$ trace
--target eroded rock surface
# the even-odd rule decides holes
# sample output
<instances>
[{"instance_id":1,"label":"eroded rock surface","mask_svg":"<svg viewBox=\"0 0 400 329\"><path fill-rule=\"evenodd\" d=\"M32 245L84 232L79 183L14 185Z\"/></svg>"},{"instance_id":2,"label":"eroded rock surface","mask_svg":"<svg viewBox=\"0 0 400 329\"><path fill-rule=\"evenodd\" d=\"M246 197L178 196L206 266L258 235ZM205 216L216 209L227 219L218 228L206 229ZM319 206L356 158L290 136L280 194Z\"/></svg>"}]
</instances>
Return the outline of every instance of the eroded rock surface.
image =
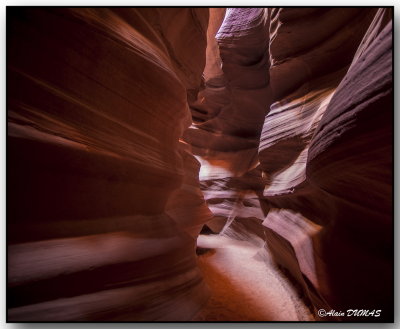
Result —
<instances>
[{"instance_id":1,"label":"eroded rock surface","mask_svg":"<svg viewBox=\"0 0 400 329\"><path fill-rule=\"evenodd\" d=\"M199 87L205 62L206 36L208 21L208 8L80 9L9 8L7 24L8 42L8 148L7 161L9 185L7 190L8 204L8 316L10 321L187 320L207 301L207 291L196 265L195 239L203 224L210 216L199 188L197 176L199 165L179 139L191 122L187 101L187 90Z\"/></svg>"},{"instance_id":2,"label":"eroded rock surface","mask_svg":"<svg viewBox=\"0 0 400 329\"><path fill-rule=\"evenodd\" d=\"M7 198L8 202L8 316L11 321L189 320L208 321L256 320L379 321L393 319L393 256L392 169L393 161L392 12L390 8L322 8L89 8L9 8L7 12L8 108ZM381 317L317 317L319 309L382 309Z\"/></svg>"},{"instance_id":3,"label":"eroded rock surface","mask_svg":"<svg viewBox=\"0 0 400 329\"><path fill-rule=\"evenodd\" d=\"M391 83L391 9L363 8L264 8L263 31L267 31L268 71L263 68L266 86L264 95L265 119L262 127L253 124L254 134L260 137L253 142L258 146L258 154L254 156L250 145L236 139L222 131L214 138L218 141L204 147L208 152L198 153L201 157L200 183L206 199L215 216L207 225L215 232L223 236L237 232L249 231L248 240L254 240L250 233L268 227L265 239L269 251L284 272L301 290L318 320L317 312L319 308L342 310L351 309L383 309L380 318L363 318L362 321L379 321L392 318L393 277L392 201L392 137L393 109ZM257 22L254 12L244 14L244 9L229 10L218 35L223 69L226 63L225 79L247 83L246 75L236 70L229 71L231 59L222 57L227 44L233 59L243 55L245 47L234 44L240 37L223 39L224 31L236 31L243 29L242 34L250 34ZM203 144L208 142L209 127L206 122L195 126L203 133L188 131L202 136ZM206 94L203 104L214 104L217 98L215 94ZM245 117L258 117L246 107L241 107L239 112ZM227 157L227 151L233 148L240 149L240 157ZM243 97L252 98L253 84L249 83ZM360 318L333 318L339 320L360 320ZM195 145L195 155L197 150L196 141L188 140ZM264 48L264 43L259 41L259 49ZM253 141L249 136L243 136L248 141ZM249 56L255 52L249 49Z\"/></svg>"},{"instance_id":4,"label":"eroded rock surface","mask_svg":"<svg viewBox=\"0 0 400 329\"><path fill-rule=\"evenodd\" d=\"M215 37L222 63L222 71L207 69L215 66L215 60L207 58L205 73L209 72L206 78L204 87L199 93L196 101L189 102L192 112L193 124L184 134L185 141L191 145L193 153L201 163L200 175L201 187L209 206L215 217L208 225L219 231L230 216L243 208L246 216L253 211L258 218L263 216L257 194L262 191L261 172L258 165L258 147L264 118L271 101L268 70L269 66L268 48L269 44L269 10L261 8L229 8Z\"/></svg>"}]
</instances>

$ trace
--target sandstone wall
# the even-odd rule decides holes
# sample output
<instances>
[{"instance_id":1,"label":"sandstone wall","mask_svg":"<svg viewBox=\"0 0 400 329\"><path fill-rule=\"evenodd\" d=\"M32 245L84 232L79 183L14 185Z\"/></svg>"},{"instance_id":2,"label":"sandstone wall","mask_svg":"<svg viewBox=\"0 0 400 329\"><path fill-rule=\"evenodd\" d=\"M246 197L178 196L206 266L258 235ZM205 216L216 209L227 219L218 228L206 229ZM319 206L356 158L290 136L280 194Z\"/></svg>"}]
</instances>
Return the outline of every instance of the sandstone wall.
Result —
<instances>
[{"instance_id":1,"label":"sandstone wall","mask_svg":"<svg viewBox=\"0 0 400 329\"><path fill-rule=\"evenodd\" d=\"M383 309L381 317L362 320L392 319L393 278L392 195L392 167L393 105L391 61L391 10L382 8L288 8L250 9L230 8L217 36L222 62L224 86L216 92L206 85L202 111L208 114L184 134L202 160L200 183L206 199L215 216L207 225L216 232L240 240L256 241L261 235L281 268L299 289L316 315L319 308L342 310L351 309ZM231 120L244 129L253 119L252 132L226 127ZM229 94L240 95L241 103L233 103ZM236 105L225 120L224 109ZM196 118L198 107L192 106L192 113ZM261 128L259 118L266 115ZM254 147L258 147L258 154L253 153ZM210 134L216 142L210 143ZM361 318L346 318L357 321Z\"/></svg>"},{"instance_id":2,"label":"sandstone wall","mask_svg":"<svg viewBox=\"0 0 400 329\"><path fill-rule=\"evenodd\" d=\"M8 212L8 316L10 321L177 320L189 319L207 299L207 290L196 266L195 237L209 214L198 186L197 172L200 166L179 139L191 122L187 101L187 90L198 88L205 63L206 35L209 14L207 8L72 9L52 8L7 8L8 107L7 186ZM173 201L178 195L180 202Z\"/></svg>"},{"instance_id":3,"label":"sandstone wall","mask_svg":"<svg viewBox=\"0 0 400 329\"><path fill-rule=\"evenodd\" d=\"M7 113L8 117L7 162L8 317L12 321L191 320L210 295L196 263L196 239L203 227L219 234L223 241L240 241L259 255L270 255L317 320L389 321L393 319L393 155L392 12L390 8L321 8L74 8L7 8ZM319 318L316 312L319 308L340 310L353 309L382 309L380 318Z\"/></svg>"}]
</instances>

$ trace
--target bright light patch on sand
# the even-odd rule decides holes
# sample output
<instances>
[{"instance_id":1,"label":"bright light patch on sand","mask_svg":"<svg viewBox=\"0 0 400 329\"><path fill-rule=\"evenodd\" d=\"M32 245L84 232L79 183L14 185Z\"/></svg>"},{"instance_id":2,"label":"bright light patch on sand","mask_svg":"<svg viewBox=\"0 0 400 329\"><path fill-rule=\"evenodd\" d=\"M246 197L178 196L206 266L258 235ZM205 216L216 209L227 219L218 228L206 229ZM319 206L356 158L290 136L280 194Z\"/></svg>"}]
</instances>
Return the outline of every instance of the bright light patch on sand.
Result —
<instances>
[{"instance_id":1,"label":"bright light patch on sand","mask_svg":"<svg viewBox=\"0 0 400 329\"><path fill-rule=\"evenodd\" d=\"M200 181L204 180L215 179L224 178L234 176L234 174L227 168L226 167L222 161L218 163L217 161L213 161L216 163L212 163L199 156L195 156L195 158L199 161L201 165L199 173L199 179Z\"/></svg>"},{"instance_id":2,"label":"bright light patch on sand","mask_svg":"<svg viewBox=\"0 0 400 329\"><path fill-rule=\"evenodd\" d=\"M212 295L207 305L197 316L194 320L217 321L315 321L309 310L297 294L294 288L277 268L265 244L258 246L248 242L235 240L224 236L214 235L200 235L197 241L198 247L214 249L198 257L199 265L204 273L205 279L212 291Z\"/></svg>"}]
</instances>

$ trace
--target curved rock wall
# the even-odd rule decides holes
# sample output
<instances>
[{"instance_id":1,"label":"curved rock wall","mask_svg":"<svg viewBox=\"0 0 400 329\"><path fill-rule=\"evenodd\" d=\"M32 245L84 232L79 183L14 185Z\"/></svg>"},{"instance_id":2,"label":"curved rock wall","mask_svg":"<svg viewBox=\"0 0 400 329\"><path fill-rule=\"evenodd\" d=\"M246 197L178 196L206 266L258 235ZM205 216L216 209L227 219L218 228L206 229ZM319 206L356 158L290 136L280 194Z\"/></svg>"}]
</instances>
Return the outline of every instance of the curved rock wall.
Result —
<instances>
[{"instance_id":1,"label":"curved rock wall","mask_svg":"<svg viewBox=\"0 0 400 329\"><path fill-rule=\"evenodd\" d=\"M274 41L270 46L272 62L271 71L271 82L275 100L265 121L260 146L260 163L268 179L263 194L273 207L291 210L273 209L262 223L291 243L302 272L334 309L383 309L379 320L392 318L392 245L392 136L393 109L391 89L391 14L389 9L330 9L306 15L304 20L297 15L295 19L279 19L286 9L278 10ZM302 34L308 34L307 29L321 31L320 40L308 40L297 47L287 48L289 60L282 59L285 49L273 44L278 42L281 36L283 45L292 44L294 40L303 40ZM293 84L297 88L286 97L279 86L283 84L284 72L301 72ZM274 48L279 49L276 62ZM314 43L314 47L309 48L308 41ZM271 21L275 20L273 11Z\"/></svg>"},{"instance_id":2,"label":"curved rock wall","mask_svg":"<svg viewBox=\"0 0 400 329\"><path fill-rule=\"evenodd\" d=\"M191 320L229 320L219 314L228 295L233 319L284 320L262 293L279 302L279 310L291 309L292 319L303 320L389 321L393 319L392 151L393 129L392 50L392 12L390 8L321 8L89 8L7 8L8 151L7 155L8 317L10 321ZM242 284L262 297L259 311L249 306L240 313L232 301L241 300L228 276L238 274ZM197 265L210 272L227 266L225 275L209 274L219 297L213 301L218 310L198 313L210 295ZM319 308L340 310L353 309L382 309L381 317L317 317ZM196 239L204 226L203 233L219 233L219 237L199 235L198 252L205 252L207 244L226 249L196 260ZM270 282L280 282L280 289L268 290ZM266 270L264 289L256 289ZM279 297L283 291L292 305ZM248 296L253 305L258 305L255 296ZM246 264L254 265L254 271L245 268Z\"/></svg>"},{"instance_id":3,"label":"curved rock wall","mask_svg":"<svg viewBox=\"0 0 400 329\"><path fill-rule=\"evenodd\" d=\"M324 238L321 242L321 254L326 265L327 294L334 305L339 305L343 308L349 308L382 309L382 318L390 320L393 316L393 174L392 170L393 162L393 106L392 73L392 24L390 20L390 11L379 10L365 37L353 62L337 89L323 117L312 141L307 162L307 176L312 184L329 195L335 210L335 214L324 233ZM372 31L378 30L375 37L370 41ZM383 13L386 17L378 23L379 18Z\"/></svg>"},{"instance_id":4,"label":"curved rock wall","mask_svg":"<svg viewBox=\"0 0 400 329\"><path fill-rule=\"evenodd\" d=\"M391 10L382 8L288 8L248 9L234 8L228 10L217 36L224 74L218 76L219 81L225 81L224 87L211 94L211 87L206 84L202 107L191 106L195 121L200 108L206 115L185 133L185 139L194 146L194 153L201 157L200 183L206 199L215 216L207 225L215 232L227 237L242 240L245 235L249 241L260 239L254 233L256 222L267 244L260 248L268 248L282 270L300 290L318 321L317 309L321 308L341 310L352 309L383 309L380 318L366 318L372 321L392 318L392 245L392 134L393 110L391 84ZM229 92L240 95L243 106L230 109L230 119L224 119L224 109L229 107ZM246 125L254 118L253 133L228 128L229 120ZM262 93L263 102L256 97L254 89ZM244 101L256 99L257 107ZM260 117L263 112L266 117L261 128ZM258 154L252 153L254 145L258 145ZM236 157L228 153L234 149ZM249 61L245 64L240 60L244 58ZM361 320L349 317L344 320Z\"/></svg>"},{"instance_id":5,"label":"curved rock wall","mask_svg":"<svg viewBox=\"0 0 400 329\"><path fill-rule=\"evenodd\" d=\"M207 299L207 291L196 266L195 237L209 214L198 186L198 163L178 139L191 122L190 113L187 106L187 90L198 88L205 63L206 33L208 22L208 8L121 9L79 8L73 9L7 8L8 58L8 150L7 157L8 179L8 318L12 321L185 320L189 319ZM198 221L188 221L192 217Z\"/></svg>"},{"instance_id":6,"label":"curved rock wall","mask_svg":"<svg viewBox=\"0 0 400 329\"><path fill-rule=\"evenodd\" d=\"M214 38L219 50L214 56L220 55L223 70L212 70L208 67L215 67L215 61L212 56L207 56L205 83L196 100L190 103L194 123L184 134L185 141L191 145L193 153L201 163L200 175L201 187L209 206L215 217L207 224L218 232L231 215L240 216L237 212L244 209L244 216L248 216L249 212L254 212L254 216L263 217L256 190L263 190L260 182L261 172L258 167L258 158L257 153L263 120L270 103L270 94L268 70L269 64L268 48L269 10L261 8L228 8L223 18L221 14L220 27Z\"/></svg>"}]
</instances>

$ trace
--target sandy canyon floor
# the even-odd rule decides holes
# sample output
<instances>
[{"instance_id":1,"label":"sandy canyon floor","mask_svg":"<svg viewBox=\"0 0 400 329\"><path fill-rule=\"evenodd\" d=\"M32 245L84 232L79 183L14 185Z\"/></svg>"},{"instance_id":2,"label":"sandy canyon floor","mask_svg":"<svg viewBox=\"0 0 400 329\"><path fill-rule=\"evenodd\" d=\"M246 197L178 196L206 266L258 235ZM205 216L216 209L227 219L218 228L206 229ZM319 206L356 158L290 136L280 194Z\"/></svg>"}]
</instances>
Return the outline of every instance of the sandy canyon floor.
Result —
<instances>
[{"instance_id":1,"label":"sandy canyon floor","mask_svg":"<svg viewBox=\"0 0 400 329\"><path fill-rule=\"evenodd\" d=\"M219 235L199 235L197 246L209 250L198 256L199 265L204 274L205 280L212 292L212 296L206 305L192 320L196 321L313 321L314 318L309 309L299 297L295 289L274 263L268 251L268 247L264 245L258 246L244 241L240 241Z\"/></svg>"}]
</instances>

